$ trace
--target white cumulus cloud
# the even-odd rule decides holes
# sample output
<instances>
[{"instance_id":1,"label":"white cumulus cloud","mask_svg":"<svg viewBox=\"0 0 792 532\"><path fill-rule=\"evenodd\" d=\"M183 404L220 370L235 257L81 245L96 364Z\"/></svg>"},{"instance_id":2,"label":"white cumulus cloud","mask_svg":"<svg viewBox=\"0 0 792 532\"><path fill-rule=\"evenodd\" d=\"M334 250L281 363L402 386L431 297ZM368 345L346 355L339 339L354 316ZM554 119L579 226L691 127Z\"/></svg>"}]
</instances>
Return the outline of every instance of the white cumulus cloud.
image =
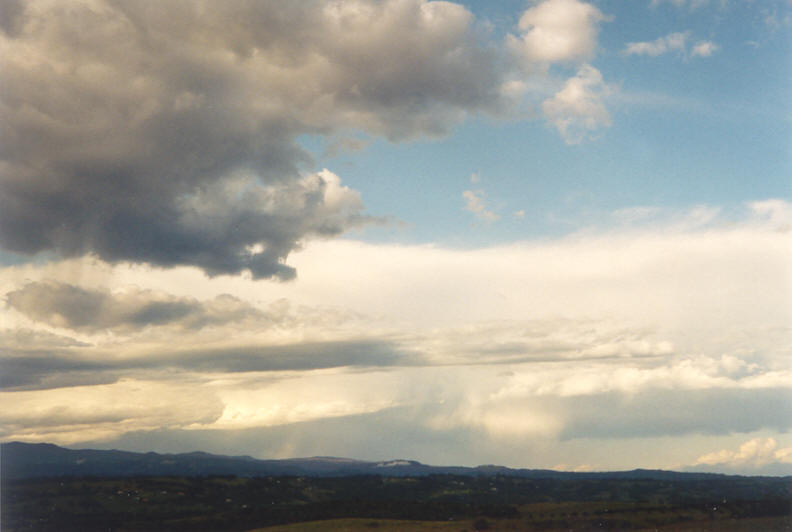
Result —
<instances>
[{"instance_id":1,"label":"white cumulus cloud","mask_svg":"<svg viewBox=\"0 0 792 532\"><path fill-rule=\"evenodd\" d=\"M626 55L647 55L653 57L670 52L677 52L684 53L686 42L689 32L676 32L649 42L632 42L628 43L623 53Z\"/></svg>"},{"instance_id":2,"label":"white cumulus cloud","mask_svg":"<svg viewBox=\"0 0 792 532\"><path fill-rule=\"evenodd\" d=\"M681 56L686 57L709 57L720 49L719 45L710 40L702 41L697 41L692 47L688 48L688 40L690 37L690 31L685 32L675 32L651 41L631 42L627 44L622 52L624 56L637 55L642 55L652 57L656 57L668 53L676 53Z\"/></svg>"},{"instance_id":3,"label":"white cumulus cloud","mask_svg":"<svg viewBox=\"0 0 792 532\"><path fill-rule=\"evenodd\" d=\"M776 462L788 464L792 464L792 447L779 448L777 441L773 437L768 438L754 438L742 444L737 451L725 449L700 456L693 465L724 466L747 466L760 467Z\"/></svg>"},{"instance_id":4,"label":"white cumulus cloud","mask_svg":"<svg viewBox=\"0 0 792 532\"><path fill-rule=\"evenodd\" d=\"M598 130L611 124L610 115L603 102L604 97L612 92L613 88L604 82L601 73L591 65L586 64L582 66L575 76L567 80L563 88L551 98L543 102L542 109L548 122L555 127L568 144L576 144L596 134Z\"/></svg>"},{"instance_id":5,"label":"white cumulus cloud","mask_svg":"<svg viewBox=\"0 0 792 532\"><path fill-rule=\"evenodd\" d=\"M520 37L510 36L509 41L511 48L529 62L557 62L584 61L590 59L596 52L599 23L607 19L602 12L591 4L577 0L547 0L523 12L519 22Z\"/></svg>"}]
</instances>

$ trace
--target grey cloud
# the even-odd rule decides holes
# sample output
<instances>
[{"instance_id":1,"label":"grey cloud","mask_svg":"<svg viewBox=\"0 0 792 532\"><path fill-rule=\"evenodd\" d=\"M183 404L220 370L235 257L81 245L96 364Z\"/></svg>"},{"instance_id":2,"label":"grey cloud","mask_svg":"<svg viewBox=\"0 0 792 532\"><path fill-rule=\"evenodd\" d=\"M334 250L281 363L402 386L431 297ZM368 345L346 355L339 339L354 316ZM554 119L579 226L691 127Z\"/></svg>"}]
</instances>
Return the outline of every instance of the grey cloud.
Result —
<instances>
[{"instance_id":1,"label":"grey cloud","mask_svg":"<svg viewBox=\"0 0 792 532\"><path fill-rule=\"evenodd\" d=\"M207 326L252 320L265 325L271 318L268 314L230 295L221 295L211 300L201 301L191 298L178 297L148 290L129 290L119 293L87 289L73 285L55 282L32 282L6 294L6 304L30 318L50 325L90 331L107 329L122 330L133 330L148 326L174 325L187 329L197 329Z\"/></svg>"},{"instance_id":2,"label":"grey cloud","mask_svg":"<svg viewBox=\"0 0 792 532\"><path fill-rule=\"evenodd\" d=\"M0 437L4 437L17 431L23 430L28 426L33 424L38 429L54 428L73 425L90 425L106 423L120 423L132 416L128 413L121 409L108 413L70 413L68 407L54 407L43 414L32 416L19 415L5 421L0 429Z\"/></svg>"},{"instance_id":3,"label":"grey cloud","mask_svg":"<svg viewBox=\"0 0 792 532\"><path fill-rule=\"evenodd\" d=\"M16 354L11 356L6 352L0 359L0 389L40 389L82 385L105 384L116 382L118 375L107 372L114 367L108 363L75 359L63 354L49 352L27 353L23 355Z\"/></svg>"},{"instance_id":4,"label":"grey cloud","mask_svg":"<svg viewBox=\"0 0 792 532\"><path fill-rule=\"evenodd\" d=\"M166 354L148 362L140 362L144 367L150 364L156 367L172 366L195 371L218 371L235 372L321 369L348 366L369 367L407 366L420 364L419 356L386 341L361 341L322 342L294 344L281 346L253 346L222 349L198 350Z\"/></svg>"},{"instance_id":5,"label":"grey cloud","mask_svg":"<svg viewBox=\"0 0 792 532\"><path fill-rule=\"evenodd\" d=\"M5 0L0 3L0 28L6 35L15 36L19 28L21 15L24 9L23 0Z\"/></svg>"},{"instance_id":6,"label":"grey cloud","mask_svg":"<svg viewBox=\"0 0 792 532\"><path fill-rule=\"evenodd\" d=\"M264 345L253 345L223 348L189 349L177 351L157 350L156 354L119 359L100 352L86 352L76 355L64 350L0 350L0 388L17 390L41 389L111 383L126 375L156 378L173 376L165 370L195 373L242 373L246 372L299 371L345 367L369 368L418 365L422 362L418 355L386 341L362 340L304 343L278 346Z\"/></svg>"},{"instance_id":7,"label":"grey cloud","mask_svg":"<svg viewBox=\"0 0 792 532\"><path fill-rule=\"evenodd\" d=\"M0 330L0 345L7 349L16 349L22 351L33 349L67 348L72 347L88 347L90 344L75 339L70 337L56 334L46 331L35 330L24 328L10 329Z\"/></svg>"},{"instance_id":8,"label":"grey cloud","mask_svg":"<svg viewBox=\"0 0 792 532\"><path fill-rule=\"evenodd\" d=\"M699 466L692 466L683 468L684 471L697 472L709 472L730 474L737 475L762 476L792 476L792 464L780 462L773 462L762 466L749 465L732 466L725 464L720 464L712 466L701 465Z\"/></svg>"},{"instance_id":9,"label":"grey cloud","mask_svg":"<svg viewBox=\"0 0 792 532\"><path fill-rule=\"evenodd\" d=\"M295 141L300 134L330 135L351 128L396 140L445 134L469 112L504 113L511 101L500 90L509 73L502 52L478 39L471 14L459 5L412 0L323 2L157 2L108 0L90 4L66 3L4 3L1 105L3 141L0 145L0 245L26 255L50 250L67 257L92 253L107 261L134 261L162 266L195 265L211 275L250 271L255 278L272 277L289 280L296 273L284 260L306 237L331 237L368 220L357 194L320 175L304 176L311 157Z\"/></svg>"},{"instance_id":10,"label":"grey cloud","mask_svg":"<svg viewBox=\"0 0 792 532\"><path fill-rule=\"evenodd\" d=\"M668 356L674 352L674 346L651 330L621 328L604 321L558 319L554 320L537 320L515 323L492 323L434 332L431 338L425 338L427 350L438 363L463 364L514 364L536 362L571 363L577 361L609 361L617 362L629 359L635 363Z\"/></svg>"},{"instance_id":11,"label":"grey cloud","mask_svg":"<svg viewBox=\"0 0 792 532\"><path fill-rule=\"evenodd\" d=\"M341 456L360 459L383 460L398 458L415 459L434 465L472 465L496 463L518 467L547 468L576 456L585 456L596 464L616 449L625 455L620 460L606 461L604 469L651 466L669 468L664 456L670 441L684 449L685 439L649 438L635 439L615 445L611 442L600 442L601 446L589 439L566 441L519 438L515 441L488 438L484 432L466 427L440 429L426 427L425 418L443 413L442 407L419 409L408 407L393 407L373 413L315 420L291 424L235 430L192 430L170 429L126 432L111 440L81 442L78 448L123 449L136 451L179 452L199 450L228 455L228 450L261 458L313 456ZM753 471L733 471L742 474L788 474L789 464ZM701 468L689 469L707 469L722 472L729 469L721 467ZM661 457L656 462L655 453Z\"/></svg>"},{"instance_id":12,"label":"grey cloud","mask_svg":"<svg viewBox=\"0 0 792 532\"><path fill-rule=\"evenodd\" d=\"M565 427L560 438L613 438L658 436L692 434L714 434L745 433L766 429L772 429L784 432L792 428L792 390L780 388L754 389L715 388L703 390L651 390L632 395L613 393L591 396L579 396L548 401L547 406L559 412L565 420Z\"/></svg>"},{"instance_id":13,"label":"grey cloud","mask_svg":"<svg viewBox=\"0 0 792 532\"><path fill-rule=\"evenodd\" d=\"M29 408L10 409L0 413L0 438L23 437L27 434L39 435L43 433L55 434L82 430L94 434L110 431L126 426L138 428L155 426L164 428L188 425L192 423L209 423L216 420L223 412L223 402L214 394L209 391L199 394L191 394L188 387L169 391L153 386L160 393L154 394L148 393L135 387L121 384L114 401L91 402L91 390L82 389L83 401L80 400L80 394L68 399L62 396L62 402L45 404L39 403L29 395L23 395L18 401ZM163 393L171 408L162 408ZM85 398L90 399L86 405Z\"/></svg>"},{"instance_id":14,"label":"grey cloud","mask_svg":"<svg viewBox=\"0 0 792 532\"><path fill-rule=\"evenodd\" d=\"M284 425L236 430L184 430L130 431L111 441L82 442L79 447L102 448L120 448L139 451L182 452L186 449L198 449L209 452L226 453L228 449L262 458L280 457L287 448L289 457L328 455L373 460L404 458L419 459L427 463L442 465L489 463L494 455L480 435L464 429L444 431L428 430L421 422L420 413L409 407L393 407L373 413L316 420ZM479 462L471 461L471 455L476 455ZM523 458L528 451L522 447Z\"/></svg>"}]
</instances>

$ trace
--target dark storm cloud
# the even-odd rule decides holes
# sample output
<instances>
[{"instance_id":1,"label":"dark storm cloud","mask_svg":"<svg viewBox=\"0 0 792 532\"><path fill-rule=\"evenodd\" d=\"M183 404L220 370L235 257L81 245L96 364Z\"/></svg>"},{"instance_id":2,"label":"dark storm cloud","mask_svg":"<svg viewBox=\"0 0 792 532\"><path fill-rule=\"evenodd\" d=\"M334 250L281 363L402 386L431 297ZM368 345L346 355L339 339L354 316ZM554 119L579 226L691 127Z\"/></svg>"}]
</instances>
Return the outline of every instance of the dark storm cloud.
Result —
<instances>
[{"instance_id":1,"label":"dark storm cloud","mask_svg":"<svg viewBox=\"0 0 792 532\"><path fill-rule=\"evenodd\" d=\"M471 14L460 6L416 0L326 2L164 2L98 1L3 3L0 109L0 245L26 255L49 250L68 257L92 253L107 261L132 261L164 266L197 265L210 275L251 271L254 277L292 278L296 272L283 261L308 236L333 236L367 220L359 196L331 176L301 173L311 159L295 140L301 134L331 135L349 127L395 140L445 134L469 112L503 113L510 103L501 88L507 74L499 53L476 38Z\"/></svg>"},{"instance_id":2,"label":"dark storm cloud","mask_svg":"<svg viewBox=\"0 0 792 532\"><path fill-rule=\"evenodd\" d=\"M268 324L271 318L265 313L230 295L222 295L207 301L179 297L147 290L127 290L121 293L87 289L69 284L54 282L32 282L6 294L6 304L30 318L49 325L89 331L109 329L133 331L148 326L174 325L187 329L199 329L206 326L221 325L231 322L256 321L259 326Z\"/></svg>"}]
</instances>

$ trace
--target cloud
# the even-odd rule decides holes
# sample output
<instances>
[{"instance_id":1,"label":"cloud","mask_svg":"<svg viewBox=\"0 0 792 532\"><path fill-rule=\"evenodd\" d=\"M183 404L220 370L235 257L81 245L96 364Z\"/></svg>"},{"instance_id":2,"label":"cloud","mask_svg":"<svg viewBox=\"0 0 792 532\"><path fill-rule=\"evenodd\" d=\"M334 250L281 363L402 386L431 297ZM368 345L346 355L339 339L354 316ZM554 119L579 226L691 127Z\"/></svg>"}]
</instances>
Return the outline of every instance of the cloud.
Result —
<instances>
[{"instance_id":1,"label":"cloud","mask_svg":"<svg viewBox=\"0 0 792 532\"><path fill-rule=\"evenodd\" d=\"M774 33L783 28L792 26L792 14L790 14L788 9L784 9L785 4L782 2L768 3L762 6L760 13L763 22L770 33ZM789 2L786 2L786 7L789 8Z\"/></svg>"},{"instance_id":2,"label":"cloud","mask_svg":"<svg viewBox=\"0 0 792 532\"><path fill-rule=\"evenodd\" d=\"M154 449L161 452L181 452L185 449L204 449L210 452L227 453L227 449L246 449L251 455L264 458L285 458L324 455L351 457L359 459L381 460L422 456L424 461L434 464L456 465L470 462L471 441L477 436L463 431L429 432L416 423L415 410L409 407L392 407L375 412L346 415L272 426L220 430L195 428L190 430L176 429L131 432L118 436L115 440L98 441L82 444L94 448L119 448L146 451ZM478 449L479 461L470 464L482 463L492 455L489 448L485 451Z\"/></svg>"},{"instance_id":3,"label":"cloud","mask_svg":"<svg viewBox=\"0 0 792 532\"><path fill-rule=\"evenodd\" d=\"M691 51L691 57L710 57L711 55L719 50L719 46L711 41L701 41L696 43L693 47Z\"/></svg>"},{"instance_id":4,"label":"cloud","mask_svg":"<svg viewBox=\"0 0 792 532\"><path fill-rule=\"evenodd\" d=\"M50 349L36 352L12 353L6 352L0 359L0 365L4 371L0 375L0 389L45 389L112 383L118 381L118 374L113 374L107 371L112 369L112 365L100 361L82 360L76 359L67 352Z\"/></svg>"},{"instance_id":5,"label":"cloud","mask_svg":"<svg viewBox=\"0 0 792 532\"><path fill-rule=\"evenodd\" d=\"M10 350L44 349L74 347L85 347L91 345L67 336L56 334L42 330L35 330L24 328L17 329L10 329L0 330L0 345Z\"/></svg>"},{"instance_id":6,"label":"cloud","mask_svg":"<svg viewBox=\"0 0 792 532\"><path fill-rule=\"evenodd\" d=\"M598 130L611 124L611 119L602 99L614 90L605 83L599 71L590 65L583 65L575 76L567 80L563 88L551 98L544 101L542 105L542 109L548 122L554 126L568 144L577 144L588 138L592 137Z\"/></svg>"},{"instance_id":7,"label":"cloud","mask_svg":"<svg viewBox=\"0 0 792 532\"><path fill-rule=\"evenodd\" d=\"M175 325L185 329L198 329L208 326L255 320L259 323L272 320L267 314L230 295L221 295L210 301L201 302L190 298L177 298L164 293L132 288L116 293L86 289L69 284L49 281L29 283L17 290L6 293L6 305L29 318L52 326L85 331L97 331L106 329L128 331L153 326Z\"/></svg>"},{"instance_id":8,"label":"cloud","mask_svg":"<svg viewBox=\"0 0 792 532\"><path fill-rule=\"evenodd\" d=\"M686 41L689 36L689 32L676 32L649 42L632 42L627 44L623 52L624 55L646 55L654 57L670 52L684 53L686 48Z\"/></svg>"},{"instance_id":9,"label":"cloud","mask_svg":"<svg viewBox=\"0 0 792 532\"><path fill-rule=\"evenodd\" d=\"M350 340L275 345L263 343L251 343L222 346L212 345L205 347L192 346L181 348L165 345L158 345L120 356L95 347L88 349L31 349L7 351L0 356L3 373L0 377L0 388L9 389L41 390L93 384L113 383L124 377L147 375L154 377L163 373L183 376L187 374L198 375L269 373L288 371L309 371L321 369L349 367L367 368L406 367L426 364L422 357L406 348L388 340ZM124 351L123 345L116 348Z\"/></svg>"},{"instance_id":10,"label":"cloud","mask_svg":"<svg viewBox=\"0 0 792 532\"><path fill-rule=\"evenodd\" d=\"M749 202L748 206L751 211L760 218L762 222L770 224L775 230L784 232L789 231L792 227L792 204L780 199L771 199L762 201Z\"/></svg>"},{"instance_id":11,"label":"cloud","mask_svg":"<svg viewBox=\"0 0 792 532\"><path fill-rule=\"evenodd\" d=\"M480 190L465 190L462 195L466 202L465 209L476 215L477 218L484 220L488 222L493 222L498 220L500 216L486 208L484 192Z\"/></svg>"},{"instance_id":12,"label":"cloud","mask_svg":"<svg viewBox=\"0 0 792 532\"><path fill-rule=\"evenodd\" d=\"M691 10L695 10L709 3L709 0L651 0L651 7L655 8L656 7L664 3L669 3L673 5L678 8L685 7L687 4Z\"/></svg>"},{"instance_id":13,"label":"cloud","mask_svg":"<svg viewBox=\"0 0 792 532\"><path fill-rule=\"evenodd\" d=\"M297 344L277 345L252 345L224 348L197 348L167 351L155 357L142 358L132 361L130 366L140 368L152 368L173 367L205 373L220 372L238 373L246 372L308 370L355 366L364 367L384 367L402 365L409 366L419 363L419 358L412 358L409 352L395 344L384 340L351 340L332 342L305 342Z\"/></svg>"},{"instance_id":14,"label":"cloud","mask_svg":"<svg viewBox=\"0 0 792 532\"><path fill-rule=\"evenodd\" d=\"M314 242L293 256L294 265L304 272L292 285L269 284L260 286L244 278L221 277L207 280L194 268L163 269L121 264L113 266L89 259L12 266L0 269L0 283L3 293L19 290L30 282L46 283L53 278L90 290L121 293L130 286L206 302L226 293L251 304L288 298L297 320L292 326L301 333L289 339L296 341L313 329L310 324L345 333L344 327L383 330L384 325L403 324L408 329L453 325L482 320L612 317L616 319L683 326L695 323L703 330L711 326L724 333L723 325L772 327L789 321L788 245L789 202L766 199L731 213L698 206L657 217L637 226L614 223L609 212L600 220L586 220L587 230L547 241L529 241L471 249L423 245L370 244L346 239ZM639 212L656 212L645 205ZM21 327L32 328L32 324L19 322ZM708 222L702 226L700 212ZM480 282L485 271L487 283Z\"/></svg>"},{"instance_id":15,"label":"cloud","mask_svg":"<svg viewBox=\"0 0 792 532\"><path fill-rule=\"evenodd\" d=\"M208 423L222 415L222 404L215 394L204 390L199 394L188 384L161 383L156 381L124 380L115 383L73 387L51 390L44 396L35 391L0 392L3 401L13 401L17 408L3 412L0 416L0 436L5 440L12 439L30 441L56 441L66 444L87 439L103 439L116 437L131 429L175 427L182 427L191 423Z\"/></svg>"},{"instance_id":16,"label":"cloud","mask_svg":"<svg viewBox=\"0 0 792 532\"><path fill-rule=\"evenodd\" d=\"M687 42L691 32L675 32L650 42L629 42L621 53L626 56L633 55L643 55L654 57L668 53L675 52L680 55L694 57L709 57L719 50L719 46L715 43L711 41L698 41L691 47L689 53Z\"/></svg>"},{"instance_id":17,"label":"cloud","mask_svg":"<svg viewBox=\"0 0 792 532\"><path fill-rule=\"evenodd\" d=\"M644 359L638 354L621 359L566 359L563 353L552 353L531 363L512 361L509 374L496 373L495 368L481 366L475 376L461 368L455 372L460 387L468 386L466 393L454 395L448 390L441 390L444 409L428 420L429 426L444 430L456 427L478 428L497 440L513 441L528 437L554 438L562 440L640 438L690 435L695 434L724 435L765 430L785 431L792 427L792 390L782 381L754 387L755 377L767 373L767 368L754 368L750 374L731 373L725 366L711 359L679 360L671 350L662 355ZM586 342L586 349L595 353L603 339Z\"/></svg>"},{"instance_id":18,"label":"cloud","mask_svg":"<svg viewBox=\"0 0 792 532\"><path fill-rule=\"evenodd\" d=\"M456 436L486 443L488 450L513 447L516 460L527 439L571 446L576 441L635 439L780 432L791 428L790 370L788 204L780 199L748 204L739 215L698 206L670 217L650 207L621 210L620 218L649 220L626 228L604 213L605 224L561 238L474 249L363 243L346 240L315 242L293 256L303 275L289 286L224 276L206 280L196 268L161 269L125 264L110 265L88 258L41 264L21 264L0 269L0 287L11 305L3 315L5 332L0 335L0 366L9 404L23 391L39 412L57 412L66 389L75 388L98 404L119 399L114 393L133 381L158 383L164 412L141 411L127 421L106 419L100 422L103 435L153 429L183 408L187 425L166 424L174 430L227 430L365 416L405 408L416 441L438 441ZM42 416L48 424L37 427L36 416L10 419L6 436L66 442L89 438L70 410L62 425L53 424L57 414ZM176 397L186 388L193 394L217 397L216 417L202 420ZM150 315L140 322L129 318L157 301L186 306L191 312ZM603 464L603 459L583 458L578 463ZM201 327L190 325L192 319L209 320ZM306 440L294 449L313 449ZM561 455L544 465L565 462ZM60 272L62 283L48 281ZM374 434L361 445L378 441Z\"/></svg>"},{"instance_id":19,"label":"cloud","mask_svg":"<svg viewBox=\"0 0 792 532\"><path fill-rule=\"evenodd\" d=\"M509 36L508 43L515 53L529 63L542 62L581 62L592 58L596 51L599 23L607 19L594 5L576 0L547 0L525 11L519 20L520 37Z\"/></svg>"},{"instance_id":20,"label":"cloud","mask_svg":"<svg viewBox=\"0 0 792 532\"><path fill-rule=\"evenodd\" d=\"M742 444L737 451L725 449L700 456L693 465L737 467L746 466L755 467L762 467L773 463L792 464L792 447L780 448L777 442L774 438L754 438Z\"/></svg>"},{"instance_id":21,"label":"cloud","mask_svg":"<svg viewBox=\"0 0 792 532\"><path fill-rule=\"evenodd\" d=\"M198 4L98 1L6 3L7 24L0 38L3 72L2 117L5 132L0 155L0 240L5 249L24 254L51 252L67 257L92 254L108 262L129 261L167 267L193 265L212 275L250 271L254 278L294 278L295 270L284 261L306 239L334 236L368 221L359 197L330 172L306 173L312 161L295 139L302 134L332 135L351 129L396 140L445 135L468 114L481 112L499 116L515 102L504 86L514 82L501 50L479 39L471 12L453 3L414 0L278 3L231 2ZM569 54L583 53L572 45Z\"/></svg>"},{"instance_id":22,"label":"cloud","mask_svg":"<svg viewBox=\"0 0 792 532\"><path fill-rule=\"evenodd\" d=\"M611 393L591 396L579 396L558 400L556 404L566 419L559 437L564 438L611 438L660 436L694 434L724 435L736 432L745 433L766 429L784 432L792 428L792 392L787 388L767 388L759 390L734 389L662 390L649 389L633 395Z\"/></svg>"},{"instance_id":23,"label":"cloud","mask_svg":"<svg viewBox=\"0 0 792 532\"><path fill-rule=\"evenodd\" d=\"M595 470L591 465L584 464L578 465L572 465L561 463L562 464L557 464L552 467L553 470L559 471L582 472L591 472Z\"/></svg>"}]
</instances>

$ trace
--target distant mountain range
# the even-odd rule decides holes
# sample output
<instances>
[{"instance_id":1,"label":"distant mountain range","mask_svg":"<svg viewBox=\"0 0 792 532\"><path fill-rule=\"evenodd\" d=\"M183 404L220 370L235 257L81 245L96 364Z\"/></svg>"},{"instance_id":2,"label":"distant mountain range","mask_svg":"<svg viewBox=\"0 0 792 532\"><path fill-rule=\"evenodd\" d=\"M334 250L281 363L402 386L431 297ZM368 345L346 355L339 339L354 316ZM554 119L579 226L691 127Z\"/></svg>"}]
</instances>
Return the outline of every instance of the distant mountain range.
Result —
<instances>
[{"instance_id":1,"label":"distant mountain range","mask_svg":"<svg viewBox=\"0 0 792 532\"><path fill-rule=\"evenodd\" d=\"M488 476L503 475L536 478L558 478L688 480L700 480L726 477L723 475L704 473L683 473L659 470L637 470L617 472L578 473L547 470L517 469L492 465L473 467L451 466L432 466L409 460L396 460L377 462L331 457L319 457L271 460L261 460L246 456L229 456L195 452L177 454L141 453L113 450L69 449L46 443L35 444L15 442L0 445L0 472L5 479L75 476L195 476L230 475L246 477L283 476L336 477L360 475L372 475L401 477L446 474L473 476Z\"/></svg>"}]
</instances>

